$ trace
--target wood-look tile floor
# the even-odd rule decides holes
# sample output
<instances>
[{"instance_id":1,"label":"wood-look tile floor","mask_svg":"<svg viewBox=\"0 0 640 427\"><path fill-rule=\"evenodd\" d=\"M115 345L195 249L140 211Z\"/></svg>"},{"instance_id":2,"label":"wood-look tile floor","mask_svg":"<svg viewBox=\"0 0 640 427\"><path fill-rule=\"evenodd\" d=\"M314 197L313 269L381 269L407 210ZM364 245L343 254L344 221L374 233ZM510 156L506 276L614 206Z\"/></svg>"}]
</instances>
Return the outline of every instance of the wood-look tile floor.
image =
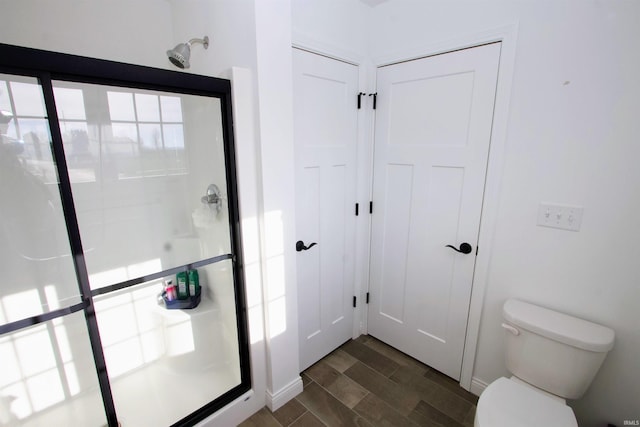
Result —
<instances>
[{"instance_id":1,"label":"wood-look tile floor","mask_svg":"<svg viewBox=\"0 0 640 427\"><path fill-rule=\"evenodd\" d=\"M349 341L303 372L304 391L295 398L273 413L264 408L242 423L240 427L323 426L391 426L472 427L478 398L461 388L457 382L370 336L362 336L357 339Z\"/></svg>"}]
</instances>

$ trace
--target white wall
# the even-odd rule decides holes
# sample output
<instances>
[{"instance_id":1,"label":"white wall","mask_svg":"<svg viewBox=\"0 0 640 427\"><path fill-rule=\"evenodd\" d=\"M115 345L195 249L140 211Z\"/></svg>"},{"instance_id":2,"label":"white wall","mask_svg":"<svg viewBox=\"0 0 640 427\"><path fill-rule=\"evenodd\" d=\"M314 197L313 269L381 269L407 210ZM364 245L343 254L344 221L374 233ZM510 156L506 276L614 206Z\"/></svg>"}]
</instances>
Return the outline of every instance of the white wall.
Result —
<instances>
[{"instance_id":1,"label":"white wall","mask_svg":"<svg viewBox=\"0 0 640 427\"><path fill-rule=\"evenodd\" d=\"M40 0L28 0L17 2L3 2L0 17L0 41L4 43L136 64L168 68L165 53L169 46L173 47L172 24L170 18L170 9L168 3L162 0L143 0L132 2L117 0L113 2L67 0L56 4Z\"/></svg>"},{"instance_id":2,"label":"white wall","mask_svg":"<svg viewBox=\"0 0 640 427\"><path fill-rule=\"evenodd\" d=\"M215 76L219 76L227 71L230 66L240 67L250 69L255 73L257 65L256 50L255 9L254 0L167 0L170 6L170 16L173 32L171 46L192 38L200 38L208 34L210 41L209 48L204 52L202 45L193 45L191 67L188 72ZM257 96L257 86L253 86L254 92Z\"/></svg>"},{"instance_id":3,"label":"white wall","mask_svg":"<svg viewBox=\"0 0 640 427\"><path fill-rule=\"evenodd\" d=\"M291 5L289 0L275 0L268 2L256 0L257 79L260 96L258 102L260 121L260 149L262 177L262 191L264 215L262 219L263 233L263 267L265 287L266 337L268 348L268 377L267 404L274 411L302 391L302 381L299 375L298 345L297 293L294 244L295 244L295 222L293 129L292 60L291 47Z\"/></svg>"},{"instance_id":4,"label":"white wall","mask_svg":"<svg viewBox=\"0 0 640 427\"><path fill-rule=\"evenodd\" d=\"M617 341L590 389L580 401L570 403L575 409L581 426L599 426L609 422L619 425L626 419L638 419L640 388L640 337L637 332L640 291L636 261L640 255L640 231L636 218L640 200L637 184L640 180L638 133L640 52L636 46L640 35L640 3L628 1L592 2L566 1L556 2L510 1L458 2L434 1L391 1L372 9L370 51L373 58L382 58L519 21L519 29L497 226L491 247L491 257L474 374L474 378L488 383L507 373L502 355L501 307L506 298L517 297L608 325L616 331ZM536 227L536 211L541 200L584 206L582 230L578 233Z\"/></svg>"},{"instance_id":5,"label":"white wall","mask_svg":"<svg viewBox=\"0 0 640 427\"><path fill-rule=\"evenodd\" d=\"M368 52L368 36L367 25L371 9L358 0L292 0L292 35L294 44L312 44L328 53L338 55L343 59L350 59L356 57L365 58Z\"/></svg>"}]
</instances>

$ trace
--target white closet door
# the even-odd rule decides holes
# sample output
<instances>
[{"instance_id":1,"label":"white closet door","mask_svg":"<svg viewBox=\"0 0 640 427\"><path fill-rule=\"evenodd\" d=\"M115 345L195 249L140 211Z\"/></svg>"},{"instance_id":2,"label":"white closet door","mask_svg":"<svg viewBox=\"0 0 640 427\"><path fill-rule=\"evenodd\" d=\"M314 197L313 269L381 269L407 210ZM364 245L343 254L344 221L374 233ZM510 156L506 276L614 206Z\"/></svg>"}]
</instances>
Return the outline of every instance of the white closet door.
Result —
<instances>
[{"instance_id":1,"label":"white closet door","mask_svg":"<svg viewBox=\"0 0 640 427\"><path fill-rule=\"evenodd\" d=\"M297 237L308 249L299 251L297 257L300 369L306 368L352 337L353 322L352 298L354 290L355 226L354 206L356 199L357 92L358 84L358 70L356 66L297 49L293 49L294 98L294 126L296 173L296 223Z\"/></svg>"},{"instance_id":2,"label":"white closet door","mask_svg":"<svg viewBox=\"0 0 640 427\"><path fill-rule=\"evenodd\" d=\"M377 78L378 99L376 112L370 298L368 323L369 333L455 379L459 380L473 275L492 123L500 49L497 43L378 68ZM470 245L470 254L459 253L446 245L461 249L462 242Z\"/></svg>"}]
</instances>

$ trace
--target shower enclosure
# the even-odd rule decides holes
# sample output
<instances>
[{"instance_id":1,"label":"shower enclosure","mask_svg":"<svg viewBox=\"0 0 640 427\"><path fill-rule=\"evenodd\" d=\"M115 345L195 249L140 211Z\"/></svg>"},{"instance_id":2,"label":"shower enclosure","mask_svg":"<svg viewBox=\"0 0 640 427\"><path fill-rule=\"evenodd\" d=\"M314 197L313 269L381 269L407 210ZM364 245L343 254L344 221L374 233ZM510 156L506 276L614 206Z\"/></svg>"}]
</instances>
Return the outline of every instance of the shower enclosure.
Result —
<instances>
[{"instance_id":1,"label":"shower enclosure","mask_svg":"<svg viewBox=\"0 0 640 427\"><path fill-rule=\"evenodd\" d=\"M0 284L0 426L80 425L85 426L133 426L193 425L250 389L250 380L229 81L0 44ZM168 279L176 283L176 274L197 270L201 290L191 309L172 309L161 294Z\"/></svg>"}]
</instances>

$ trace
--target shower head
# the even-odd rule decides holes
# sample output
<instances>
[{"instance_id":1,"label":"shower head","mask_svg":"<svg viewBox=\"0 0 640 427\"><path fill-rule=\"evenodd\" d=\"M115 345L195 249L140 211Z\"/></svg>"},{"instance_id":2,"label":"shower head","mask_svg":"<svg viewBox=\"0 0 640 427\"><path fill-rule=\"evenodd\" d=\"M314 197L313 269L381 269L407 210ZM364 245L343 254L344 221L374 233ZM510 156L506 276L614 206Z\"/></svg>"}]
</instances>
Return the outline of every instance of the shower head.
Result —
<instances>
[{"instance_id":1,"label":"shower head","mask_svg":"<svg viewBox=\"0 0 640 427\"><path fill-rule=\"evenodd\" d=\"M176 66L181 69L185 69L190 67L190 48L193 43L202 43L205 49L207 49L209 44L209 39L207 35L202 39L192 39L185 43L180 43L174 48L166 52L169 60Z\"/></svg>"}]
</instances>

